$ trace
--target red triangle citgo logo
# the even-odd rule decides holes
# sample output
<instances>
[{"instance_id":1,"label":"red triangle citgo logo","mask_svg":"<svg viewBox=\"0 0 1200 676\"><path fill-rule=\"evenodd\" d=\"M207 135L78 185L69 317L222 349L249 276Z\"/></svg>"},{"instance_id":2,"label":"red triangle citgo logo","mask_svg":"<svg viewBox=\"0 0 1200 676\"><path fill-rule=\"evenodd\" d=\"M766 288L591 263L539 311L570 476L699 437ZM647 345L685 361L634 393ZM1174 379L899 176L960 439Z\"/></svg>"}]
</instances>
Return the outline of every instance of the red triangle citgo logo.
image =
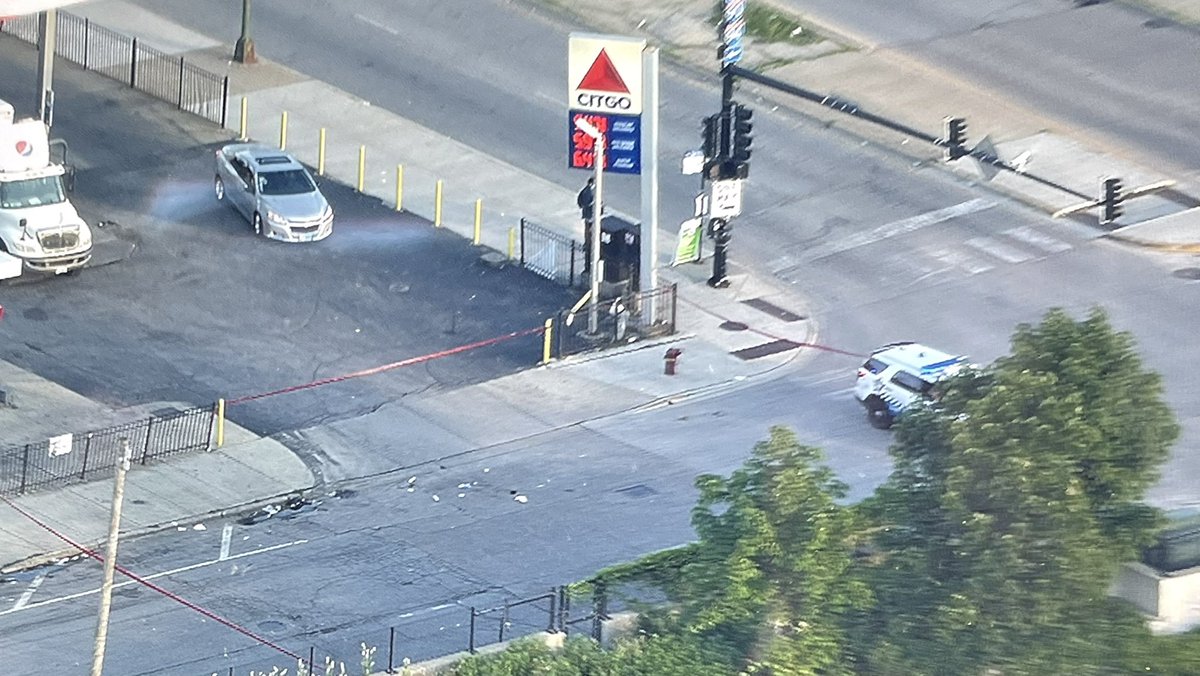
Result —
<instances>
[{"instance_id":1,"label":"red triangle citgo logo","mask_svg":"<svg viewBox=\"0 0 1200 676\"><path fill-rule=\"evenodd\" d=\"M604 49L602 49L578 85L576 89L584 90L623 93L629 94L629 90Z\"/></svg>"}]
</instances>

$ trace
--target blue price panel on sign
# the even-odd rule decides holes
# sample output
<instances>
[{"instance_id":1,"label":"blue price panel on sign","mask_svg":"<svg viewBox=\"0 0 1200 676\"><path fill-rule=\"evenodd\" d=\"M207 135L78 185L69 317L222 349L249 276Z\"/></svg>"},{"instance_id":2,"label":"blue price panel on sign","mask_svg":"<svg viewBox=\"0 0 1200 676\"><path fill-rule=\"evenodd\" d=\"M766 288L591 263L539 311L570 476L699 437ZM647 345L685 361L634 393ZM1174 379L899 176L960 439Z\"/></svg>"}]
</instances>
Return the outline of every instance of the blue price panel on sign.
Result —
<instances>
[{"instance_id":1,"label":"blue price panel on sign","mask_svg":"<svg viewBox=\"0 0 1200 676\"><path fill-rule=\"evenodd\" d=\"M605 137L605 171L615 173L640 174L641 135L640 130L640 116L606 114L571 110L568 116L568 135L569 141L568 164L569 168L594 169L595 151L593 139L575 126L575 120L579 118L585 119L597 128Z\"/></svg>"}]
</instances>

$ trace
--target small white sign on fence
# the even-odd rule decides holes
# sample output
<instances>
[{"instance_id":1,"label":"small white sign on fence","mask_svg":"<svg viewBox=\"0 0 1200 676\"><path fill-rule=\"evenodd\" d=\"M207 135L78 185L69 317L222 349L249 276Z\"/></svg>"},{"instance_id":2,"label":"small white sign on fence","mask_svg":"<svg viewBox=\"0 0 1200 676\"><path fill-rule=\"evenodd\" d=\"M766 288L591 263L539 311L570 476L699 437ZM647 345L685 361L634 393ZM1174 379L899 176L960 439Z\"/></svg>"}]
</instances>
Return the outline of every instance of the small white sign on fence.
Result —
<instances>
[{"instance_id":1,"label":"small white sign on fence","mask_svg":"<svg viewBox=\"0 0 1200 676\"><path fill-rule=\"evenodd\" d=\"M50 457L55 457L71 453L73 441L73 433L67 433L48 438L48 451Z\"/></svg>"}]
</instances>

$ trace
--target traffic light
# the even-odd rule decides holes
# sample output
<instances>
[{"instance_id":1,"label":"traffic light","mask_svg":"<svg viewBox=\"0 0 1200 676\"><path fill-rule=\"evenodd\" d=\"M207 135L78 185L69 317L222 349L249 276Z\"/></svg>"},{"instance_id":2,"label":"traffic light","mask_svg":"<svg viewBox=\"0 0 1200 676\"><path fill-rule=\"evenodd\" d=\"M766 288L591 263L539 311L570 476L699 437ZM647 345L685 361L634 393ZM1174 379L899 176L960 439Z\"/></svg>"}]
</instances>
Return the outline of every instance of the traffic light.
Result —
<instances>
[{"instance_id":1,"label":"traffic light","mask_svg":"<svg viewBox=\"0 0 1200 676\"><path fill-rule=\"evenodd\" d=\"M1121 217L1124 211L1121 205L1124 201L1123 190L1123 182L1118 178L1106 178L1102 180L1101 191L1101 207L1100 224L1106 224L1111 223Z\"/></svg>"},{"instance_id":2,"label":"traffic light","mask_svg":"<svg viewBox=\"0 0 1200 676\"><path fill-rule=\"evenodd\" d=\"M967 124L965 118L955 117L945 117L944 122L945 128L944 132L945 156L947 162L964 156L968 153L965 147Z\"/></svg>"},{"instance_id":3,"label":"traffic light","mask_svg":"<svg viewBox=\"0 0 1200 676\"><path fill-rule=\"evenodd\" d=\"M720 122L719 115L712 115L702 119L702 150L706 162L716 159L721 149L720 128Z\"/></svg>"},{"instance_id":4,"label":"traffic light","mask_svg":"<svg viewBox=\"0 0 1200 676\"><path fill-rule=\"evenodd\" d=\"M753 128L752 119L754 111L745 105L734 103L732 107L732 123L733 133L732 150L730 159L739 165L748 163L751 156L751 148L753 141L751 133Z\"/></svg>"}]
</instances>

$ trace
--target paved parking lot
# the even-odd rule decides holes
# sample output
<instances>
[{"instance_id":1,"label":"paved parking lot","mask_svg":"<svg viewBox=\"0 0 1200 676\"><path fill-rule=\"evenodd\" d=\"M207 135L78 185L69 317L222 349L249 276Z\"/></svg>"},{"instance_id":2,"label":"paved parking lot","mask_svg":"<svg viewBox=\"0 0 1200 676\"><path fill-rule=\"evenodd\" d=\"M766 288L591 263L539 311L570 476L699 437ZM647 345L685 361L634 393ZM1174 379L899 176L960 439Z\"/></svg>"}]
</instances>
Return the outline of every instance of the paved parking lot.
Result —
<instances>
[{"instance_id":1,"label":"paved parking lot","mask_svg":"<svg viewBox=\"0 0 1200 676\"><path fill-rule=\"evenodd\" d=\"M225 132L97 76L59 66L54 136L66 137L79 172L74 202L89 223L114 222L104 228L138 244L130 260L82 272L79 276L0 288L7 315L0 327L0 357L116 407L165 400L204 403L303 383L542 325L544 317L575 300L567 290L515 268L493 269L479 263L479 251L457 236L328 181L321 184L337 213L334 236L318 244L292 245L258 239L241 216L212 197L213 153L228 137ZM378 375L230 408L230 417L258 432L268 434L357 415L408 393L481 381L534 364L540 356L540 337L532 336ZM0 55L6 77L0 84L0 98L18 103L32 99L32 52L6 47Z\"/></svg>"}]
</instances>

